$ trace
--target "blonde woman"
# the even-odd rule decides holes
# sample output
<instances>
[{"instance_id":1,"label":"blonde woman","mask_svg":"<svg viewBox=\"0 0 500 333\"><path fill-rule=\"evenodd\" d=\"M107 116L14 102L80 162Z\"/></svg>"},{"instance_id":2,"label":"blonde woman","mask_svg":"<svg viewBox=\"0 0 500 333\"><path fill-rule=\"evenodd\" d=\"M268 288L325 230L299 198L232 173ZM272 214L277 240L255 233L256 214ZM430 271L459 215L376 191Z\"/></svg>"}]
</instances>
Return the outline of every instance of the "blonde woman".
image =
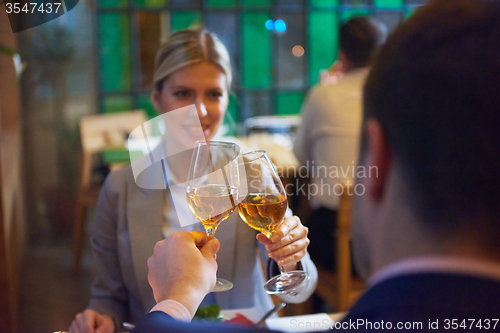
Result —
<instances>
[{"instance_id":1,"label":"blonde woman","mask_svg":"<svg viewBox=\"0 0 500 333\"><path fill-rule=\"evenodd\" d=\"M127 166L109 175L101 192L96 212L95 228L91 237L94 267L96 276L91 288L89 308L77 315L70 328L70 332L94 332L105 333L120 330L124 321L136 323L156 304L148 281L147 258L152 255L155 243L165 237L165 230L187 229L196 231L197 225L181 228L175 214L169 190L146 190L136 186L131 167ZM229 55L223 44L211 33L205 30L187 29L176 32L160 47L156 59L152 102L158 112L164 113L192 104L196 105L204 136L208 140L214 139L222 122L228 105L228 94L232 78ZM314 291L317 279L317 272L307 253L307 230L297 217L288 217L279 231L280 239L272 244L264 235L258 235L241 221L237 214L232 214L216 232L222 249L218 254L218 276L234 283L234 288L230 291L208 294L201 305L218 304L222 309L257 308L264 312L273 307L271 299L264 291L264 277L260 260L270 268L270 257L284 264L287 270L302 268L311 276L308 286L297 295L281 297L287 302L296 303L305 301ZM191 127L179 123L181 135L190 135ZM260 246L261 259L257 254Z\"/></svg>"}]
</instances>

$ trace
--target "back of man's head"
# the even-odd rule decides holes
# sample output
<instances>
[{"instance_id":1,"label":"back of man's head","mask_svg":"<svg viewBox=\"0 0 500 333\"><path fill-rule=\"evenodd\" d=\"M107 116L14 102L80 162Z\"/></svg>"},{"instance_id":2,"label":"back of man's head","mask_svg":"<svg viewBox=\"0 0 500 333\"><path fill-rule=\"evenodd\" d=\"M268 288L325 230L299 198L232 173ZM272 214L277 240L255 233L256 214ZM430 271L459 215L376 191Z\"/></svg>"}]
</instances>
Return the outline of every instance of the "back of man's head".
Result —
<instances>
[{"instance_id":1,"label":"back of man's head","mask_svg":"<svg viewBox=\"0 0 500 333\"><path fill-rule=\"evenodd\" d=\"M487 246L500 250L500 146L500 0L431 0L429 4L420 8L390 37L380 51L373 65L364 90L364 119L375 118L380 123L395 160L401 167L414 199L410 204L420 220L425 221L430 229L447 233L456 230L474 230L475 236L479 234Z\"/></svg>"},{"instance_id":2,"label":"back of man's head","mask_svg":"<svg viewBox=\"0 0 500 333\"><path fill-rule=\"evenodd\" d=\"M379 47L384 43L387 33L387 29L384 24L374 18L362 17L355 17L350 19L341 25L339 35L339 44L340 50L348 59L352 64L354 68L364 67L369 65Z\"/></svg>"}]
</instances>

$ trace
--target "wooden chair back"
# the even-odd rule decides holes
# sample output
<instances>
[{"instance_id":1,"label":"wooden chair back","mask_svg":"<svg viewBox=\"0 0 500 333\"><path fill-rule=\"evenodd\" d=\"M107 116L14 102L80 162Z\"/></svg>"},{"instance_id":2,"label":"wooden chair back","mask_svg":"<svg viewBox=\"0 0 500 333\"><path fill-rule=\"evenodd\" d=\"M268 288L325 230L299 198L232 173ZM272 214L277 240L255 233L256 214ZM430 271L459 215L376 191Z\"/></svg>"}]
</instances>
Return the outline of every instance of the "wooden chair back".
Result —
<instances>
[{"instance_id":1,"label":"wooden chair back","mask_svg":"<svg viewBox=\"0 0 500 333\"><path fill-rule=\"evenodd\" d=\"M147 121L144 111L140 110L108 114L99 114L87 116L81 119L79 124L82 149L82 157L80 167L80 179L79 184L80 188L89 188L90 182L92 163L92 156L106 148L115 147L124 147L126 142L127 136L137 127Z\"/></svg>"},{"instance_id":2,"label":"wooden chair back","mask_svg":"<svg viewBox=\"0 0 500 333\"><path fill-rule=\"evenodd\" d=\"M318 285L315 293L324 300L334 306L340 313L348 310L362 293L365 287L364 283L361 279L354 277L352 272L350 242L352 201L354 188L351 186L344 186L344 190L341 198L337 218L337 231L336 272L332 272L318 266Z\"/></svg>"},{"instance_id":3,"label":"wooden chair back","mask_svg":"<svg viewBox=\"0 0 500 333\"><path fill-rule=\"evenodd\" d=\"M77 274L81 269L81 260L84 244L83 240L85 235L85 224L87 208L96 204L101 187L92 186L91 182L92 176L92 164L93 156L107 148L116 147L125 147L127 136L136 128L147 121L144 111L140 110L131 111L111 114L102 114L86 116L81 119L79 124L82 149L79 174L78 187L74 226L74 269Z\"/></svg>"}]
</instances>

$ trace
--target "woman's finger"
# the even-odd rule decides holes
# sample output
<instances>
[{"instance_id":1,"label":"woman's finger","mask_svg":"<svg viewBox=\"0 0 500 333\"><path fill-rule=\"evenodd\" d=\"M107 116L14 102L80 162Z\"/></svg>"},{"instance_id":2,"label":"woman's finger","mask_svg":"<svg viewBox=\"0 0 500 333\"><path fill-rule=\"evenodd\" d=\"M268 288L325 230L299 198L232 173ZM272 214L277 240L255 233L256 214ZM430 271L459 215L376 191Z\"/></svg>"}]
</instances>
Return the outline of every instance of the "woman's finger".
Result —
<instances>
[{"instance_id":1,"label":"woman's finger","mask_svg":"<svg viewBox=\"0 0 500 333\"><path fill-rule=\"evenodd\" d=\"M285 236L299 224L300 224L300 220L297 216L293 216L293 217L286 218L283 223L279 226L278 230L274 232L271 238L271 240L273 243L277 242L282 238Z\"/></svg>"},{"instance_id":2,"label":"woman's finger","mask_svg":"<svg viewBox=\"0 0 500 333\"><path fill-rule=\"evenodd\" d=\"M262 243L262 244L267 246L268 245L272 243L270 239L268 237L261 233L258 233L256 237L258 241Z\"/></svg>"},{"instance_id":3,"label":"woman's finger","mask_svg":"<svg viewBox=\"0 0 500 333\"><path fill-rule=\"evenodd\" d=\"M304 239L307 237L308 232L308 228L300 224L299 224L291 231L277 242L266 245L266 249L270 252L274 251L299 240Z\"/></svg>"},{"instance_id":4,"label":"woman's finger","mask_svg":"<svg viewBox=\"0 0 500 333\"><path fill-rule=\"evenodd\" d=\"M297 252L289 255L285 257L280 259L277 261L278 265L283 266L289 265L291 264L295 264L301 260L305 255L306 254L306 250L304 249L302 250Z\"/></svg>"},{"instance_id":5,"label":"woman's finger","mask_svg":"<svg viewBox=\"0 0 500 333\"><path fill-rule=\"evenodd\" d=\"M283 260L290 256L299 252L300 252L304 251L304 255L310 242L309 239L305 238L283 247L275 251L269 253L269 257L270 257L278 261L278 263L281 265L279 262L281 260ZM301 260L303 256L297 260L297 261Z\"/></svg>"}]
</instances>

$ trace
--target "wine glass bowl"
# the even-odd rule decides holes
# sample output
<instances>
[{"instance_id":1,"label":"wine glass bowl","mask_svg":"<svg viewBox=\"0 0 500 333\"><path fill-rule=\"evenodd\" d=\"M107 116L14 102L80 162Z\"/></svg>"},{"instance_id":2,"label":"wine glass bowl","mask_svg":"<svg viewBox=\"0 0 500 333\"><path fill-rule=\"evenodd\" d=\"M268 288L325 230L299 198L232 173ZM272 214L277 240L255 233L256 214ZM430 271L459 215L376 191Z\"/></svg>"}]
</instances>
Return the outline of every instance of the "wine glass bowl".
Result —
<instances>
[{"instance_id":1,"label":"wine glass bowl","mask_svg":"<svg viewBox=\"0 0 500 333\"><path fill-rule=\"evenodd\" d=\"M254 229L266 235L266 237L270 238L275 230L278 228L285 215L287 207L287 201L286 197L282 195L278 195L262 193L255 194L249 194L239 205L239 213L244 222Z\"/></svg>"},{"instance_id":2,"label":"wine glass bowl","mask_svg":"<svg viewBox=\"0 0 500 333\"><path fill-rule=\"evenodd\" d=\"M283 222L287 208L287 200L286 193L274 166L265 151L254 151L249 153L243 154L242 162L245 170L247 185L247 195L238 206L238 212L243 221L252 228L261 232L270 238ZM286 272L283 266L279 266L281 274L269 280L265 286L265 290L270 294L296 294L299 289L303 288L310 276L304 271L296 271Z\"/></svg>"},{"instance_id":3,"label":"wine glass bowl","mask_svg":"<svg viewBox=\"0 0 500 333\"><path fill-rule=\"evenodd\" d=\"M221 222L228 218L236 207L231 203L231 199L236 202L237 190L234 186L218 185L214 184L204 185L205 186L191 187L187 187L187 195L188 205L193 214L200 220L206 231L208 236L210 236L214 234ZM221 210L217 207L222 207L222 210Z\"/></svg>"},{"instance_id":4,"label":"wine glass bowl","mask_svg":"<svg viewBox=\"0 0 500 333\"><path fill-rule=\"evenodd\" d=\"M203 225L208 236L214 236L217 229L221 222L228 218L236 208L238 196L239 183L238 164L237 159L239 151L239 147L234 143L218 141L197 141L193 153L188 175L188 179L186 191L187 202L191 211L195 216ZM227 280L217 279L216 285L213 291L224 291L232 288L233 284Z\"/></svg>"}]
</instances>

